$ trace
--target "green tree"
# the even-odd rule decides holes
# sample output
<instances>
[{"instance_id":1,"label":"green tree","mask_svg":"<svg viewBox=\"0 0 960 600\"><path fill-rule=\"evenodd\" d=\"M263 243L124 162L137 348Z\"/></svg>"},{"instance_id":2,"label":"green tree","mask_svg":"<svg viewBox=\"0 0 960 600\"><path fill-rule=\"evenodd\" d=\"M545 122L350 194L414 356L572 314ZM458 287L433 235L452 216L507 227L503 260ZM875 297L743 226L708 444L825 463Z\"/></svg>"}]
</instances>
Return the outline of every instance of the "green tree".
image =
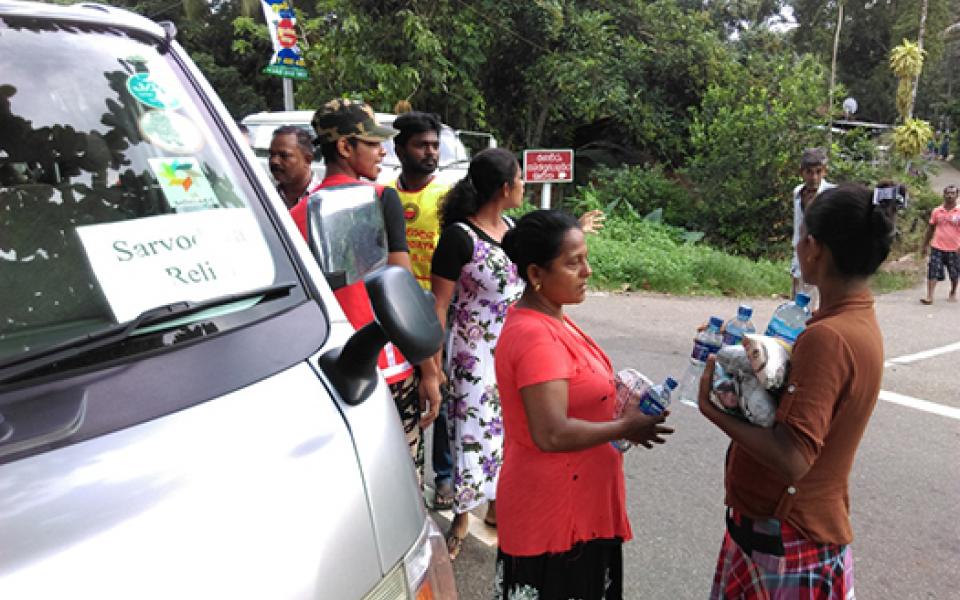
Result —
<instances>
[{"instance_id":1,"label":"green tree","mask_svg":"<svg viewBox=\"0 0 960 600\"><path fill-rule=\"evenodd\" d=\"M823 65L809 55L789 59L788 55L777 57L753 56L724 83L710 85L700 108L695 109L690 141L691 155L687 171L698 187L700 226L714 244L753 256L769 254L771 245L783 245L790 232L792 208L784 199L795 178L798 155L803 147L823 142L823 132L813 127L824 122L819 109L827 90L827 78Z\"/></svg>"},{"instance_id":2,"label":"green tree","mask_svg":"<svg viewBox=\"0 0 960 600\"><path fill-rule=\"evenodd\" d=\"M261 74L260 70L272 54L272 47L266 35L249 43L246 52L236 53L233 47L235 38L234 21L246 15L256 15L244 18L264 20L259 13L259 3L252 0L224 0L171 2L167 0L112 0L111 4L127 9L157 21L171 20L177 28L177 39L208 79L234 117L238 119L251 112L273 108L278 109L282 107L281 84L278 79ZM65 0L60 3L73 3L69 0Z\"/></svg>"},{"instance_id":3,"label":"green tree","mask_svg":"<svg viewBox=\"0 0 960 600\"><path fill-rule=\"evenodd\" d=\"M897 84L887 65L890 50L904 39L918 39L922 0L892 0L870 1L844 1L844 24L838 52L838 79L858 101L860 108L858 116L866 120L891 123L897 115L893 93ZM825 62L829 61L833 33L836 27L837 0L794 0L792 4L798 24L794 37L797 51L814 53ZM930 67L920 79L917 100L917 112L924 115L942 97L945 86L944 72L938 67L942 59L945 37L940 35L925 37L924 47ZM956 0L945 0L929 4L927 30L940 32L956 19L960 3Z\"/></svg>"},{"instance_id":4,"label":"green tree","mask_svg":"<svg viewBox=\"0 0 960 600\"><path fill-rule=\"evenodd\" d=\"M700 0L679 0L678 5L682 8L692 11L700 11L706 13L714 24L724 35L735 36L751 30L761 29L771 21L777 21L780 12L786 3L782 0L722 0L718 1Z\"/></svg>"},{"instance_id":5,"label":"green tree","mask_svg":"<svg viewBox=\"0 0 960 600\"><path fill-rule=\"evenodd\" d=\"M398 100L410 100L414 107L440 113L445 120L461 127L486 125L485 102L479 84L478 72L485 58L485 49L491 34L489 27L472 17L463 15L458 3L443 1L427 2L423 1L321 0L311 6L298 8L299 23L304 33L302 49L311 75L310 79L297 85L297 106L311 108L333 97L350 96L362 98L380 110L390 111Z\"/></svg>"},{"instance_id":6,"label":"green tree","mask_svg":"<svg viewBox=\"0 0 960 600\"><path fill-rule=\"evenodd\" d=\"M533 145L571 144L578 147L599 140L614 142L636 151L643 159L677 165L683 163L690 120L689 109L698 104L709 82L717 81L733 59L706 12L683 10L675 0L621 3L556 1L551 2L501 3L495 17L505 24L512 24L511 35L501 35L491 50L484 74L492 120L518 144Z\"/></svg>"}]
</instances>

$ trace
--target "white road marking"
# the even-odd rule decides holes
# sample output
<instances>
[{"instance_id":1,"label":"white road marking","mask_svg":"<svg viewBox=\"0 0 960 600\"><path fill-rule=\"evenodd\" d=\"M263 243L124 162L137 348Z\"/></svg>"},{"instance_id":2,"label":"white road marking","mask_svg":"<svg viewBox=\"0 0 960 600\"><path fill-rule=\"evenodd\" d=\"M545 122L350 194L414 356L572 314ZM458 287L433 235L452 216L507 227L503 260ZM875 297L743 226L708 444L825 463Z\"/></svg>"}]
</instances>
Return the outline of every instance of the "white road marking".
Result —
<instances>
[{"instance_id":1,"label":"white road marking","mask_svg":"<svg viewBox=\"0 0 960 600\"><path fill-rule=\"evenodd\" d=\"M885 390L880 390L879 399L885 401L951 418L960 420L960 408L951 407L908 396Z\"/></svg>"},{"instance_id":2,"label":"white road marking","mask_svg":"<svg viewBox=\"0 0 960 600\"><path fill-rule=\"evenodd\" d=\"M878 396L879 400L885 401L911 408L955 419L960 420L960 408L951 407L885 390L881 390ZM697 406L688 404L688 406L696 407Z\"/></svg>"},{"instance_id":3,"label":"white road marking","mask_svg":"<svg viewBox=\"0 0 960 600\"><path fill-rule=\"evenodd\" d=\"M960 342L956 342L948 345L920 352L891 359L885 362L885 366L909 364L915 362L925 359L956 351L960 351Z\"/></svg>"}]
</instances>

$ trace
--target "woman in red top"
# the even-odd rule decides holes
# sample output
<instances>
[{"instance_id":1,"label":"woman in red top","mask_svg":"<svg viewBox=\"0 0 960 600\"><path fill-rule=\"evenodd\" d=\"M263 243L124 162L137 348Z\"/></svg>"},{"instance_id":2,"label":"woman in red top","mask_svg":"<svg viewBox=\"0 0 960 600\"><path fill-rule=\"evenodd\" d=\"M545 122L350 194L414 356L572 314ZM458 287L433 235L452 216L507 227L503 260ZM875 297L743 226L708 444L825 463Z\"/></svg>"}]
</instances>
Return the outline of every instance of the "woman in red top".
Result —
<instances>
[{"instance_id":1,"label":"woman in red top","mask_svg":"<svg viewBox=\"0 0 960 600\"><path fill-rule=\"evenodd\" d=\"M655 417L645 415L635 406L615 420L614 372L606 354L563 313L563 305L583 302L590 273L583 233L575 219L557 211L536 211L525 215L503 239L503 247L527 285L521 299L510 309L500 337L495 358L504 424L504 459L497 490L499 543L495 598L611 600L622 598L622 541L632 538L626 511L622 456L609 442L624 437L649 448L673 431L662 425L667 414Z\"/></svg>"}]
</instances>

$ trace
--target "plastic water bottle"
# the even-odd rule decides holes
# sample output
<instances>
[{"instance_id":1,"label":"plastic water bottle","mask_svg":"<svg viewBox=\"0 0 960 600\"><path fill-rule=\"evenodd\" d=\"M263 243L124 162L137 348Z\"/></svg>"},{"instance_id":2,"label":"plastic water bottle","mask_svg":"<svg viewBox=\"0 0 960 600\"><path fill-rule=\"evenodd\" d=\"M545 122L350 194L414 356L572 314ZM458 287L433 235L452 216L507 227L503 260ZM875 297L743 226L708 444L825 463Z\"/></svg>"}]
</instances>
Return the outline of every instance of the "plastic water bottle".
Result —
<instances>
[{"instance_id":1,"label":"plastic water bottle","mask_svg":"<svg viewBox=\"0 0 960 600\"><path fill-rule=\"evenodd\" d=\"M718 352L722 345L722 337L720 331L724 321L718 317L711 317L707 328L697 334L690 359L690 363L680 387L680 398L683 403L693 406L697 406L697 399L701 376L705 367L707 357Z\"/></svg>"},{"instance_id":2,"label":"plastic water bottle","mask_svg":"<svg viewBox=\"0 0 960 600\"><path fill-rule=\"evenodd\" d=\"M749 333L754 333L756 330L751 320L753 309L749 305L741 304L738 309L736 317L728 321L724 326L723 341L723 346L737 345L741 343L744 334Z\"/></svg>"},{"instance_id":3,"label":"plastic water bottle","mask_svg":"<svg viewBox=\"0 0 960 600\"><path fill-rule=\"evenodd\" d=\"M656 416L662 414L670 404L671 396L672 392L677 388L678 382L671 377L667 377L663 384L649 387L642 395L639 402L639 407L644 414L652 416Z\"/></svg>"},{"instance_id":4,"label":"plastic water bottle","mask_svg":"<svg viewBox=\"0 0 960 600\"><path fill-rule=\"evenodd\" d=\"M677 381L671 377L667 377L663 384L651 386L644 391L639 400L639 408L644 414L654 416L662 414L669 404L671 399L671 393L678 386ZM614 447L621 452L625 452L631 448L634 444L628 440L624 439L610 441Z\"/></svg>"},{"instance_id":5,"label":"plastic water bottle","mask_svg":"<svg viewBox=\"0 0 960 600\"><path fill-rule=\"evenodd\" d=\"M765 335L782 339L792 346L801 332L805 329L806 321L810 318L811 314L809 307L810 297L804 293L798 293L795 300L781 304L775 311L765 331Z\"/></svg>"}]
</instances>

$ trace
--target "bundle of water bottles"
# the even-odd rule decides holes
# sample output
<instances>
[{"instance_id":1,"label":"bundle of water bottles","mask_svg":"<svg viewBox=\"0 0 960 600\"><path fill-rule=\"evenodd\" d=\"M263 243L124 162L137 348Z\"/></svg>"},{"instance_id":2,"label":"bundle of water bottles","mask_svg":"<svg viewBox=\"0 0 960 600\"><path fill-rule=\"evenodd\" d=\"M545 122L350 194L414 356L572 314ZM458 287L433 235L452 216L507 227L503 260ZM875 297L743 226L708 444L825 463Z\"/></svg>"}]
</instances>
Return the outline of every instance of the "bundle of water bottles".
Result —
<instances>
[{"instance_id":1,"label":"bundle of water bottles","mask_svg":"<svg viewBox=\"0 0 960 600\"><path fill-rule=\"evenodd\" d=\"M710 399L720 410L766 428L773 425L779 397L786 382L789 368L790 350L810 317L809 296L800 292L794 300L780 305L774 313L763 335L757 335L751 320L752 308L746 305L740 306L736 317L724 324L720 317L711 317L708 326L697 334L689 365L680 388L681 402L696 406L701 377L709 354L717 354L717 359Z\"/></svg>"},{"instance_id":2,"label":"bundle of water bottles","mask_svg":"<svg viewBox=\"0 0 960 600\"><path fill-rule=\"evenodd\" d=\"M662 414L669 404L672 391L677 387L677 382L671 377L667 377L662 385L655 385L649 378L635 370L627 368L619 371L615 376L616 392L616 415L618 419L629 404L637 404L643 413L649 415L657 415ZM629 450L634 444L625 439L611 441L614 448L622 452Z\"/></svg>"}]
</instances>

